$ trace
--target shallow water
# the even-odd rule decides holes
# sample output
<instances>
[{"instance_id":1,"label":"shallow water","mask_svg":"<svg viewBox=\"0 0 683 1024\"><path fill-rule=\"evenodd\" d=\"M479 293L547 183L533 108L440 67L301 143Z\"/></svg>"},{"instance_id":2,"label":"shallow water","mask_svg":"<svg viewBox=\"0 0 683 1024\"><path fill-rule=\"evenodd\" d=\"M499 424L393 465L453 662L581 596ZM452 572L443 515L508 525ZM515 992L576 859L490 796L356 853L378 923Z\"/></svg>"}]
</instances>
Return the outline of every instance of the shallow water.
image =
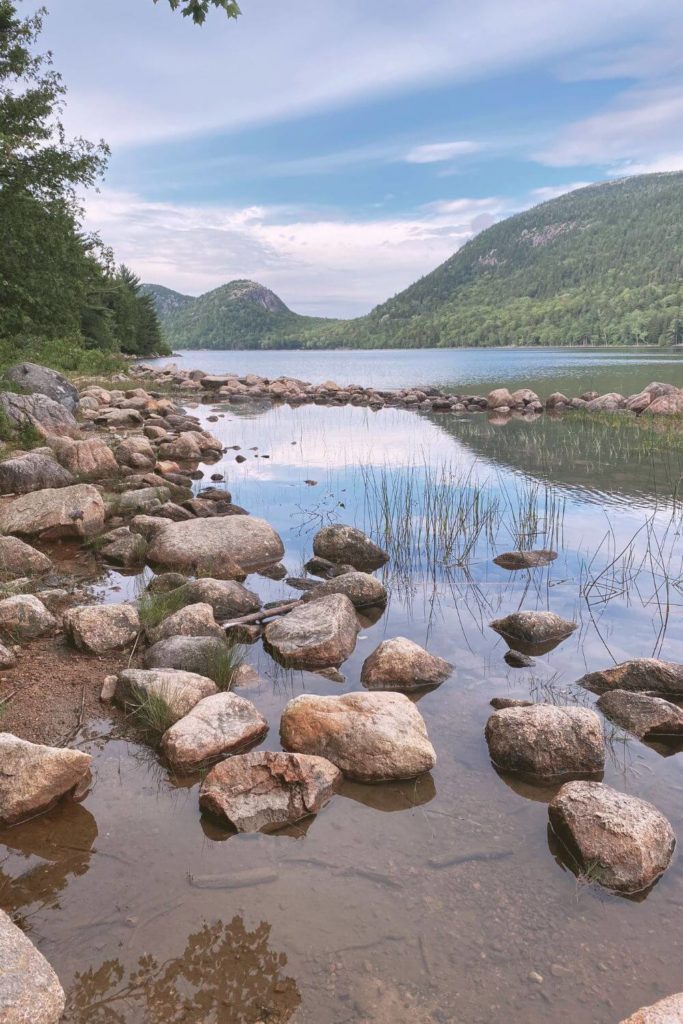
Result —
<instances>
[{"instance_id":1,"label":"shallow water","mask_svg":"<svg viewBox=\"0 0 683 1024\"><path fill-rule=\"evenodd\" d=\"M491 696L512 695L591 705L595 698L573 684L583 673L629 657L656 654L682 662L680 512L673 497L683 469L683 452L675 438L655 448L607 425L588 431L578 417L492 426L484 416L421 415L397 409L199 407L196 411L226 446L239 444L248 461L237 465L232 451L205 473L224 472L235 501L272 522L284 538L288 572L299 576L318 525L328 521L356 522L393 547L384 577L392 595L385 615L363 627L341 683L277 667L257 644L247 652L262 681L242 691L267 716L271 730L262 747L277 750L279 713L289 698L303 691L332 695L358 688L362 661L384 637L406 635L457 665L451 680L418 700L439 759L435 771L417 781L375 786L348 783L320 815L278 835L234 836L199 816L198 777L174 781L149 750L110 736L108 721L88 722L76 743L94 754L95 785L83 805L65 805L23 826L0 832L1 901L53 963L68 993L66 1024L244 1024L292 1021L301 1024L480 1022L609 1024L680 987L682 875L679 858L642 902L624 900L577 881L548 842L546 805L554 790L502 777L490 766L483 734ZM610 751L604 781L653 801L683 833L683 757L631 740L606 725ZM547 608L580 622L580 630L528 670L510 669L503 660L506 645L486 625L491 618L519 608ZM514 546L521 532L528 545L557 545L561 556L547 569L511 574L491 563L495 555ZM449 508L465 508L476 493L487 525L476 534L471 514L453 537L430 525L425 505L442 494ZM105 600L128 600L137 581L111 571L102 587ZM385 535L384 500L414 511L403 532ZM284 583L252 575L247 584L266 600L296 594Z\"/></svg>"}]
</instances>

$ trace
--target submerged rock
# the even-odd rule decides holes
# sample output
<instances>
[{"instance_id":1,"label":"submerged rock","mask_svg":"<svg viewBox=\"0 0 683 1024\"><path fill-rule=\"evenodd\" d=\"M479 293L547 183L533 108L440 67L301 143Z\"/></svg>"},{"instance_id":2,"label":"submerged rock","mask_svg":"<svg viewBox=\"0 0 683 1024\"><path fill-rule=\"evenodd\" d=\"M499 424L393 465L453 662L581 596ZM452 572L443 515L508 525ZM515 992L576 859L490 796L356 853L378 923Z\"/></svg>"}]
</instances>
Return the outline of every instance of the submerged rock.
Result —
<instances>
[{"instance_id":1,"label":"submerged rock","mask_svg":"<svg viewBox=\"0 0 683 1024\"><path fill-rule=\"evenodd\" d=\"M508 708L530 707L533 706L534 702L530 700L506 697L495 697L491 699L490 704L495 710L502 710Z\"/></svg>"},{"instance_id":2,"label":"submerged rock","mask_svg":"<svg viewBox=\"0 0 683 1024\"><path fill-rule=\"evenodd\" d=\"M388 693L350 693L340 696L301 695L287 703L282 716L280 732L283 746L289 750L326 757L335 764L350 778L365 782L374 782L411 778L431 770L436 762L436 755L428 737L424 720L415 706L405 694Z\"/></svg>"},{"instance_id":3,"label":"submerged rock","mask_svg":"<svg viewBox=\"0 0 683 1024\"><path fill-rule=\"evenodd\" d=\"M516 668L521 668L533 666L535 664L534 659L528 655L516 650L510 649L505 653L504 658L505 662L510 666Z\"/></svg>"},{"instance_id":4,"label":"submerged rock","mask_svg":"<svg viewBox=\"0 0 683 1024\"><path fill-rule=\"evenodd\" d=\"M565 784L549 804L549 816L553 830L568 851L576 868L607 888L626 894L635 894L649 888L668 867L676 842L676 837L668 820L649 802L617 791L601 783L577 781Z\"/></svg>"},{"instance_id":5,"label":"submerged rock","mask_svg":"<svg viewBox=\"0 0 683 1024\"><path fill-rule=\"evenodd\" d=\"M59 799L68 794L78 797L84 793L90 782L90 755L80 751L31 743L6 732L0 734L0 825L10 825L25 820L51 808Z\"/></svg>"},{"instance_id":6,"label":"submerged rock","mask_svg":"<svg viewBox=\"0 0 683 1024\"><path fill-rule=\"evenodd\" d=\"M319 812L329 801L340 785L342 776L338 769L325 758L291 753L263 751L236 756L220 763L211 770L201 785L199 799L201 810L224 819L240 832L270 832Z\"/></svg>"},{"instance_id":7,"label":"submerged rock","mask_svg":"<svg viewBox=\"0 0 683 1024\"><path fill-rule=\"evenodd\" d=\"M598 706L609 719L641 739L658 736L663 737L683 737L683 711L675 704L654 696L622 690L613 690L602 695L597 702Z\"/></svg>"},{"instance_id":8,"label":"submerged rock","mask_svg":"<svg viewBox=\"0 0 683 1024\"><path fill-rule=\"evenodd\" d=\"M17 498L0 510L0 533L43 537L49 539L90 536L101 531L105 516L104 502L98 490L90 484L79 484L71 486L36 491Z\"/></svg>"},{"instance_id":9,"label":"submerged rock","mask_svg":"<svg viewBox=\"0 0 683 1024\"><path fill-rule=\"evenodd\" d=\"M65 994L53 969L36 947L12 921L4 911L0 910L0 1020L5 1024L59 1024L65 1005Z\"/></svg>"},{"instance_id":10,"label":"submerged rock","mask_svg":"<svg viewBox=\"0 0 683 1024\"><path fill-rule=\"evenodd\" d=\"M605 759L605 745L600 717L592 710L576 707L562 707L546 704L534 704L530 706L508 707L493 713L487 721L485 735L491 759L500 770L518 772L544 779L560 778L578 774L595 774L603 771Z\"/></svg>"},{"instance_id":11,"label":"submerged rock","mask_svg":"<svg viewBox=\"0 0 683 1024\"><path fill-rule=\"evenodd\" d=\"M557 552L550 550L538 550L534 551L513 551L502 553L493 559L495 564L510 571L534 568L544 566L554 561L557 557Z\"/></svg>"},{"instance_id":12,"label":"submerged rock","mask_svg":"<svg viewBox=\"0 0 683 1024\"><path fill-rule=\"evenodd\" d=\"M46 450L28 452L0 462L0 494L23 494L48 488L57 488L71 485L75 483L74 477Z\"/></svg>"},{"instance_id":13,"label":"submerged rock","mask_svg":"<svg viewBox=\"0 0 683 1024\"><path fill-rule=\"evenodd\" d=\"M237 753L260 741L268 731L268 722L251 702L231 692L222 692L204 698L197 703L188 714L168 729L162 738L161 747L166 758L173 767L181 771L190 771L205 763Z\"/></svg>"},{"instance_id":14,"label":"submerged rock","mask_svg":"<svg viewBox=\"0 0 683 1024\"><path fill-rule=\"evenodd\" d=\"M159 670L129 669L117 673L114 699L122 708L135 707L149 697L161 697L167 704L174 722L181 720L202 700L219 692L214 683L208 678L196 673L171 669Z\"/></svg>"},{"instance_id":15,"label":"submerged rock","mask_svg":"<svg viewBox=\"0 0 683 1024\"><path fill-rule=\"evenodd\" d=\"M216 623L211 605L204 603L188 604L165 619L156 627L147 630L148 638L152 644L165 639L178 636L201 637L205 636L218 638L220 642L224 640L224 634L220 626Z\"/></svg>"},{"instance_id":16,"label":"submerged rock","mask_svg":"<svg viewBox=\"0 0 683 1024\"><path fill-rule=\"evenodd\" d=\"M381 582L372 575L354 570L322 582L311 580L299 581L300 589L308 590L302 599L305 602L317 600L330 594L345 594L356 608L385 605L387 600L387 591ZM309 586L301 586L302 582ZM296 585L289 581L291 586Z\"/></svg>"},{"instance_id":17,"label":"submerged rock","mask_svg":"<svg viewBox=\"0 0 683 1024\"><path fill-rule=\"evenodd\" d=\"M409 691L439 685L452 674L453 666L442 658L432 655L411 640L403 637L396 637L382 642L363 664L361 674L361 683L370 690L401 690Z\"/></svg>"},{"instance_id":18,"label":"submerged rock","mask_svg":"<svg viewBox=\"0 0 683 1024\"><path fill-rule=\"evenodd\" d=\"M207 572L222 579L243 579L246 571L280 560L285 550L279 535L264 519L241 515L216 518L201 519L171 524L154 537L148 553L148 561L154 567L182 570L188 573Z\"/></svg>"},{"instance_id":19,"label":"submerged rock","mask_svg":"<svg viewBox=\"0 0 683 1024\"><path fill-rule=\"evenodd\" d=\"M79 394L77 388L65 377L55 370L30 362L24 362L13 365L4 371L5 378L17 385L29 394L42 394L63 406L73 414L79 406Z\"/></svg>"},{"instance_id":20,"label":"submerged rock","mask_svg":"<svg viewBox=\"0 0 683 1024\"><path fill-rule=\"evenodd\" d=\"M332 524L321 529L313 539L314 554L336 564L347 563L360 570L368 571L380 568L388 561L389 555L361 531L351 526L340 524Z\"/></svg>"},{"instance_id":21,"label":"submerged rock","mask_svg":"<svg viewBox=\"0 0 683 1024\"><path fill-rule=\"evenodd\" d=\"M529 655L547 653L570 635L577 627L576 623L562 618L554 613L545 611L519 611L489 623L490 627L504 638L511 648Z\"/></svg>"},{"instance_id":22,"label":"submerged rock","mask_svg":"<svg viewBox=\"0 0 683 1024\"><path fill-rule=\"evenodd\" d=\"M683 1020L683 993L677 993L666 997L649 1006L640 1008L633 1014L619 1024L681 1024Z\"/></svg>"},{"instance_id":23,"label":"submerged rock","mask_svg":"<svg viewBox=\"0 0 683 1024\"><path fill-rule=\"evenodd\" d=\"M354 650L359 627L352 602L344 594L333 594L307 604L302 604L291 612L270 622L264 629L264 647L277 661L288 667L307 669L341 665Z\"/></svg>"},{"instance_id":24,"label":"submerged rock","mask_svg":"<svg viewBox=\"0 0 683 1024\"><path fill-rule=\"evenodd\" d=\"M592 691L599 694L610 690L649 691L665 694L683 694L683 664L669 662L651 658L641 658L627 661L607 669L586 674L578 680L579 684Z\"/></svg>"},{"instance_id":25,"label":"submerged rock","mask_svg":"<svg viewBox=\"0 0 683 1024\"><path fill-rule=\"evenodd\" d=\"M4 577L11 576L27 576L40 574L50 571L53 563L49 557L18 538L10 536L0 537L0 572Z\"/></svg>"},{"instance_id":26,"label":"submerged rock","mask_svg":"<svg viewBox=\"0 0 683 1024\"><path fill-rule=\"evenodd\" d=\"M78 606L65 611L63 621L65 630L76 647L89 653L100 654L127 647L134 642L140 630L140 622L137 610L133 605L127 604Z\"/></svg>"},{"instance_id":27,"label":"submerged rock","mask_svg":"<svg viewBox=\"0 0 683 1024\"><path fill-rule=\"evenodd\" d=\"M146 668L166 668L187 671L212 678L216 671L216 667L229 649L227 641L211 636L194 637L188 636L175 636L159 641L146 651L143 659Z\"/></svg>"},{"instance_id":28,"label":"submerged rock","mask_svg":"<svg viewBox=\"0 0 683 1024\"><path fill-rule=\"evenodd\" d=\"M345 564L338 564L325 558L314 556L304 564L304 569L311 574L326 579L331 579L349 572L356 571L353 566Z\"/></svg>"},{"instance_id":29,"label":"submerged rock","mask_svg":"<svg viewBox=\"0 0 683 1024\"><path fill-rule=\"evenodd\" d=\"M25 594L19 594L0 601L0 632L11 637L15 640L22 640L33 639L45 635L54 631L57 625L57 620L48 610L40 599L33 595Z\"/></svg>"}]
</instances>

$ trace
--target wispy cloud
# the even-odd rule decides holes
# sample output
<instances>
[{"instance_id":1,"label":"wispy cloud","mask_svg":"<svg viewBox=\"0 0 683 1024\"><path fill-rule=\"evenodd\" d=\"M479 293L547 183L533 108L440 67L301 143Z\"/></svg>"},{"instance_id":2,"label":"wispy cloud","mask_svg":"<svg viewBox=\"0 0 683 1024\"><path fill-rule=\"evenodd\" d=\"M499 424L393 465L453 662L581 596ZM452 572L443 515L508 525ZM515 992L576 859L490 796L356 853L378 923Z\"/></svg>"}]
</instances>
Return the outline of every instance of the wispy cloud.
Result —
<instances>
[{"instance_id":1,"label":"wispy cloud","mask_svg":"<svg viewBox=\"0 0 683 1024\"><path fill-rule=\"evenodd\" d=\"M405 162L419 164L426 164L450 161L460 156L475 153L482 149L481 144L473 141L462 140L458 141L435 143L416 146L409 150L404 156Z\"/></svg>"}]
</instances>

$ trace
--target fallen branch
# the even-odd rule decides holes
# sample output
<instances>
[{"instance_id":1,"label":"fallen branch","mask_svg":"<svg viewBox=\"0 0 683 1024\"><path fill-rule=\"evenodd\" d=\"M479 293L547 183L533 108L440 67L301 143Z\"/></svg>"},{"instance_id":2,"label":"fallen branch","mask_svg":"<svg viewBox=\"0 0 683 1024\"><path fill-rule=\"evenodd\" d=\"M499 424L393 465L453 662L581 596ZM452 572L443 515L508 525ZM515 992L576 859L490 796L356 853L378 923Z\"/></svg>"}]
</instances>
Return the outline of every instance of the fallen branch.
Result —
<instances>
[{"instance_id":1,"label":"fallen branch","mask_svg":"<svg viewBox=\"0 0 683 1024\"><path fill-rule=\"evenodd\" d=\"M221 624L222 628L226 629L230 627L241 625L246 625L261 622L267 619L283 615L291 611L300 604L299 599L270 608L265 609L233 619Z\"/></svg>"}]
</instances>

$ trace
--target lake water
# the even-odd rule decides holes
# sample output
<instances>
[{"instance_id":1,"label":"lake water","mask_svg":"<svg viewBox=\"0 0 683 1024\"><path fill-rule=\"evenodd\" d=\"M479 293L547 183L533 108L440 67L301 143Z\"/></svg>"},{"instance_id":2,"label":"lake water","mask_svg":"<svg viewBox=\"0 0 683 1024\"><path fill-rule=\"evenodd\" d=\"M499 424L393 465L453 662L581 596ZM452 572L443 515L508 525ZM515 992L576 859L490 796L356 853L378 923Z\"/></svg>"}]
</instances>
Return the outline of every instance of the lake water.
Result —
<instances>
[{"instance_id":1,"label":"lake water","mask_svg":"<svg viewBox=\"0 0 683 1024\"><path fill-rule=\"evenodd\" d=\"M2 902L54 965L69 995L64 1024L543 1024L616 1024L636 1009L681 988L683 873L679 857L643 901L630 901L576 879L548 835L547 802L556 790L499 774L489 760L483 732L493 696L506 695L592 706L595 698L574 683L583 673L629 657L653 655L683 662L681 509L676 496L683 469L680 435L671 429L621 429L571 416L495 426L482 415L463 417L384 409L263 406L200 405L193 410L226 446L238 445L248 460L237 465L233 449L205 473L224 472L235 501L272 522L284 539L288 573L300 576L319 525L332 521L356 523L388 546L392 558L381 574L391 594L385 614L363 622L355 652L342 667L343 683L278 667L257 643L246 652L261 682L240 692L255 703L271 723L263 748L278 749L278 718L288 699L301 692L336 694L359 689L362 662L384 637L406 635L456 665L452 678L417 701L439 758L435 770L415 781L371 786L347 782L321 815L276 835L234 835L199 815L198 778L173 779L152 751L117 736L106 717L86 724L76 743L94 755L95 785L83 805L64 805L24 826L0 832ZM496 383L578 382L573 389L634 389L651 379L674 380L683 364L663 357L563 353L458 351L418 353L185 353L183 365L376 384L445 383L462 374L480 391ZM604 723L609 746L605 782L653 801L683 835L683 753L639 742ZM506 647L487 622L519 608L550 609L580 623L575 634L529 669L513 670L502 660ZM555 546L559 559L534 573L508 573L491 562L496 553L520 546ZM105 601L134 597L141 581L109 570L100 581ZM296 596L287 584L253 574L246 583L266 601ZM196 876L215 876L215 889L198 888Z\"/></svg>"},{"instance_id":2,"label":"lake water","mask_svg":"<svg viewBox=\"0 0 683 1024\"><path fill-rule=\"evenodd\" d=\"M211 373L254 373L273 378L285 375L318 383L331 379L342 385L355 383L381 389L430 385L448 388L456 393L485 392L499 386L529 387L544 397L558 389L572 397L586 390L615 391L626 394L635 393L653 380L662 380L683 387L683 355L657 349L621 350L587 349L488 349L357 350L305 351L202 351L184 350L171 360L157 360L157 365L175 361L180 367L201 368Z\"/></svg>"}]
</instances>

